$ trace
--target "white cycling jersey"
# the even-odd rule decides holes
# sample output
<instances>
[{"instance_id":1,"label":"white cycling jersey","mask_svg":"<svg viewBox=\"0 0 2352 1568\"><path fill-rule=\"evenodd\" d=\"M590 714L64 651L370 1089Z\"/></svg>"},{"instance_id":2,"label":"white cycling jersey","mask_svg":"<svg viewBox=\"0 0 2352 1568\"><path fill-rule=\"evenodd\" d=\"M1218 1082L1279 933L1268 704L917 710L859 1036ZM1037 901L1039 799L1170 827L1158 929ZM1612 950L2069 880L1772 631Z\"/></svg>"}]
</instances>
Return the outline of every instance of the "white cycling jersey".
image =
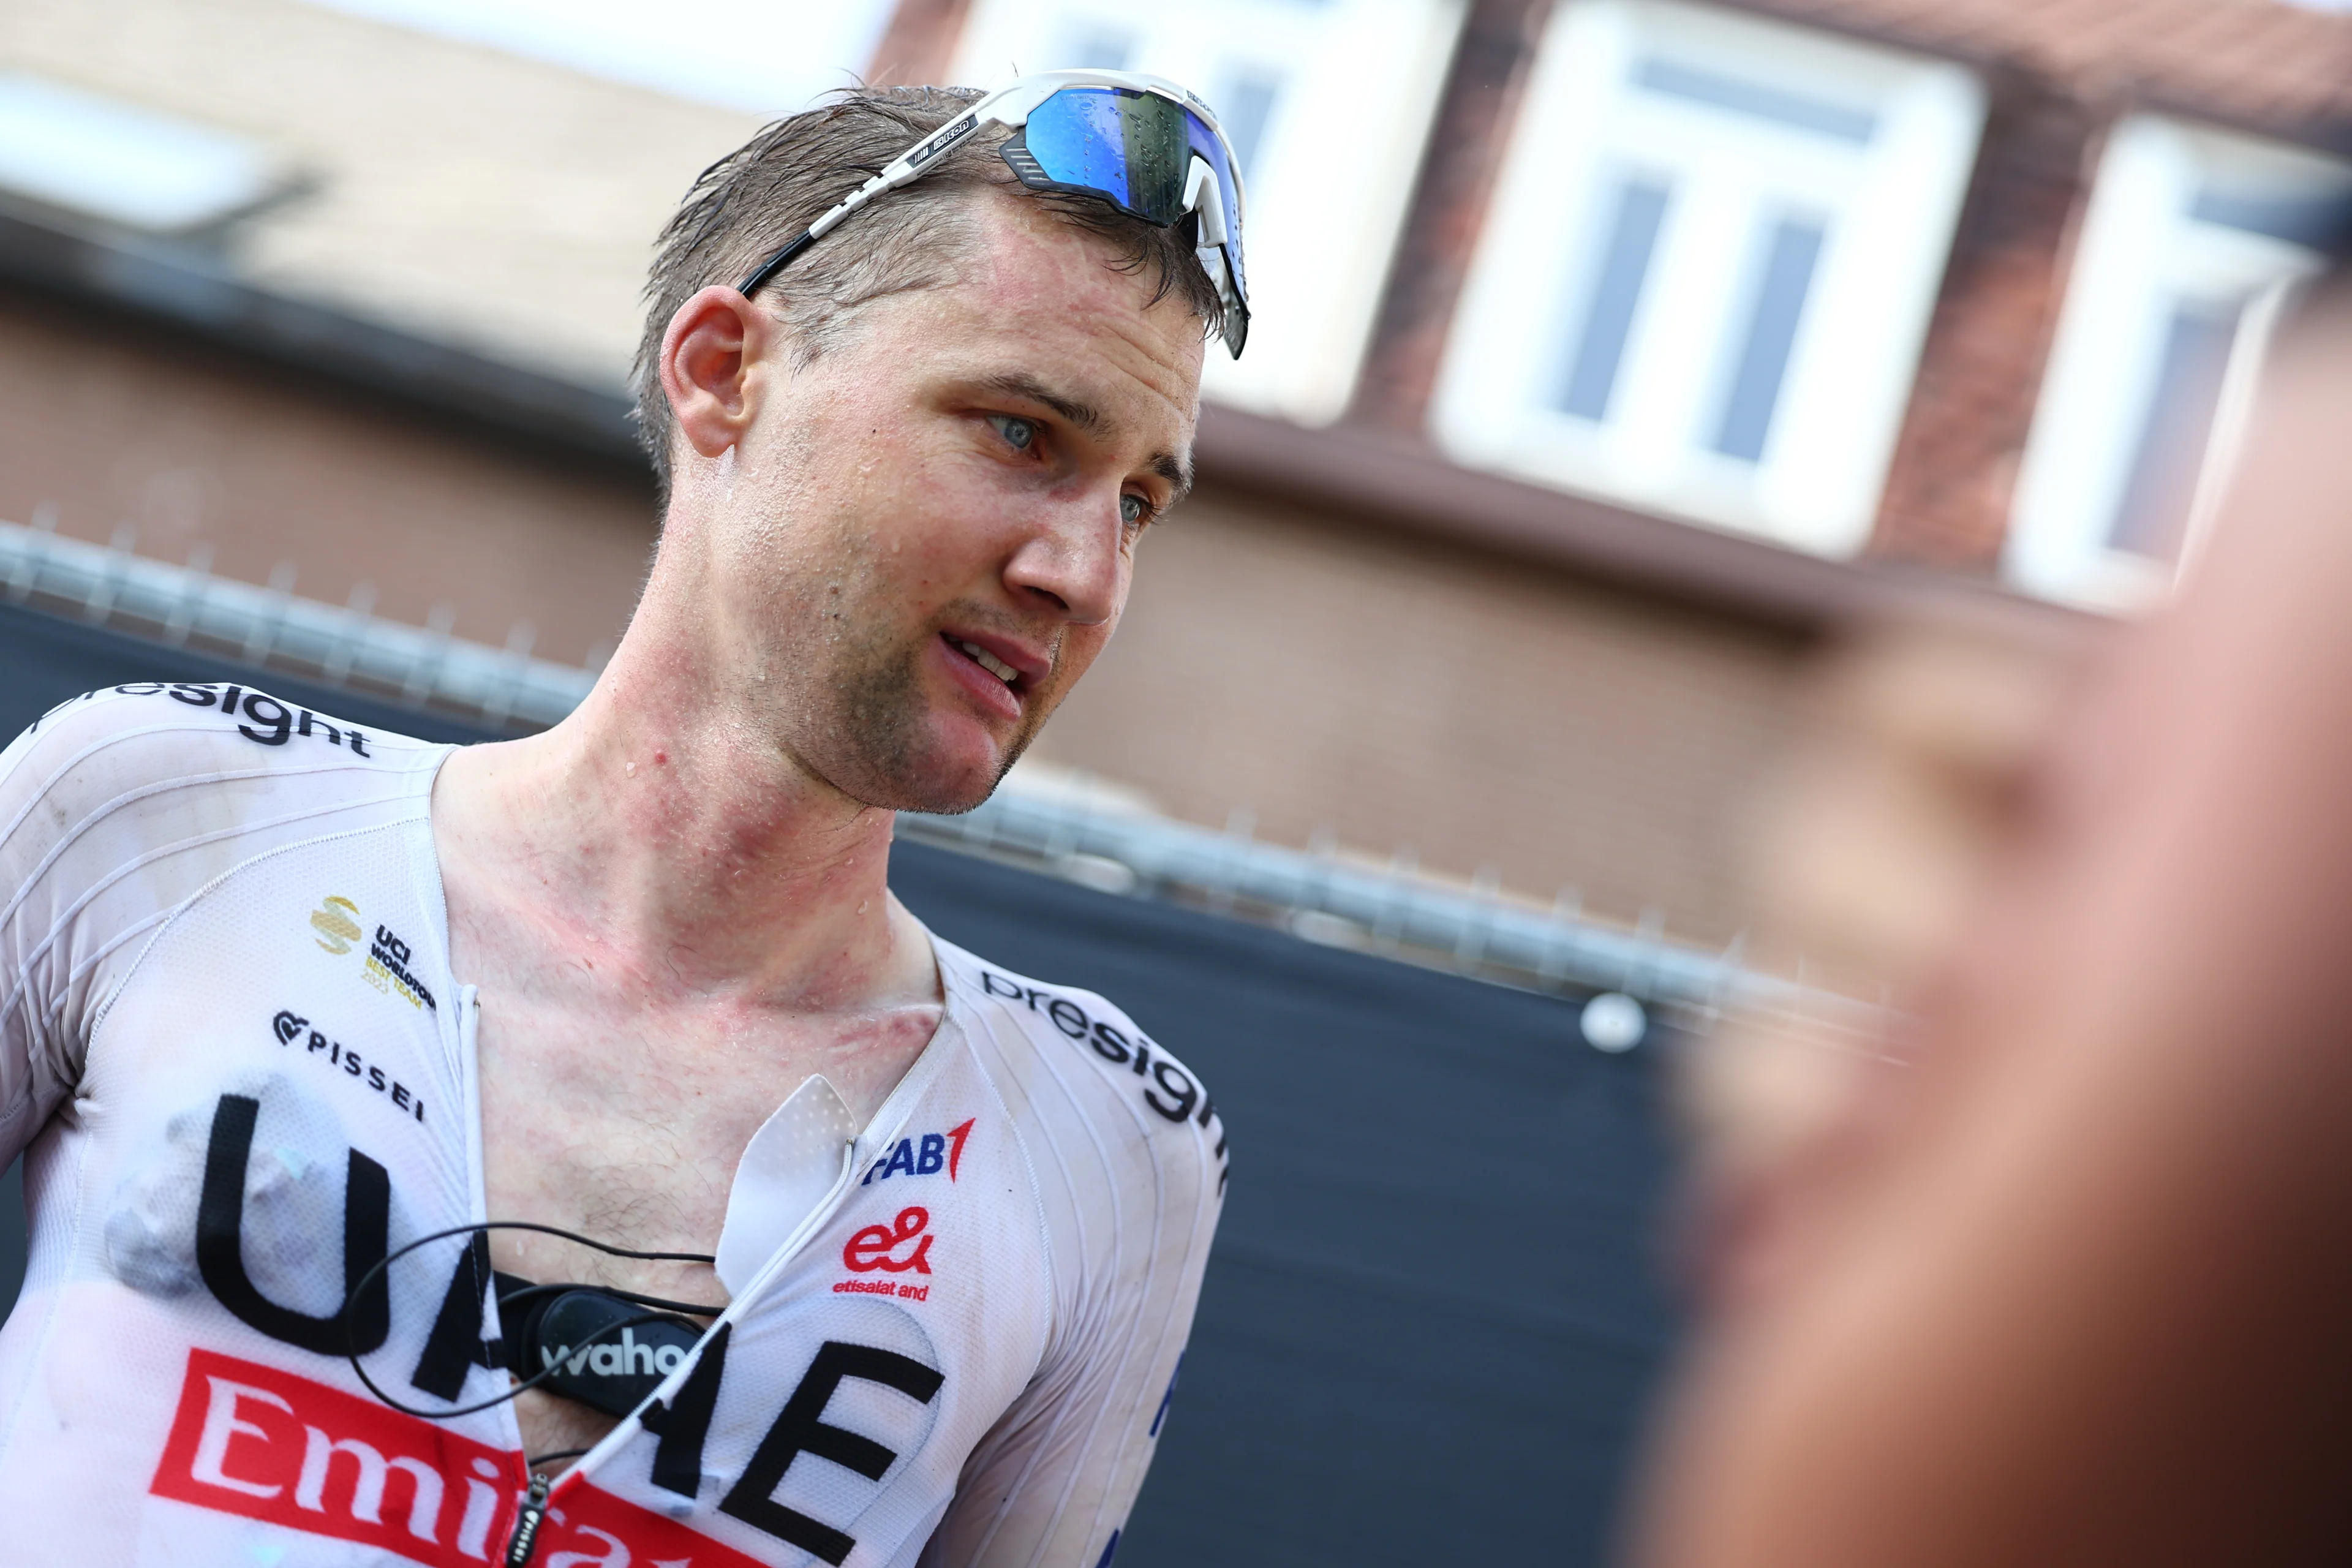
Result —
<instances>
[{"instance_id":1,"label":"white cycling jersey","mask_svg":"<svg viewBox=\"0 0 2352 1568\"><path fill-rule=\"evenodd\" d=\"M531 1512L512 1405L439 1420L400 1414L366 1392L344 1351L404 1405L454 1411L509 1386L490 1346L499 1321L464 1235L396 1255L406 1242L485 1215L469 989L452 977L427 804L446 747L358 729L236 686L142 683L56 709L0 754L0 1160L25 1149L32 1245L26 1289L0 1340L0 1563L315 1565L502 1563ZM655 1394L552 1488L531 1551L544 1568L730 1568L742 1564L1107 1564L1160 1432L1223 1194L1224 1131L1198 1080L1098 995L1033 983L937 942L947 1005L937 1035L867 1127L855 1130L821 1079L790 1098L745 1151L716 1252L732 1302L689 1354L629 1339L581 1354L665 1378Z\"/></svg>"}]
</instances>

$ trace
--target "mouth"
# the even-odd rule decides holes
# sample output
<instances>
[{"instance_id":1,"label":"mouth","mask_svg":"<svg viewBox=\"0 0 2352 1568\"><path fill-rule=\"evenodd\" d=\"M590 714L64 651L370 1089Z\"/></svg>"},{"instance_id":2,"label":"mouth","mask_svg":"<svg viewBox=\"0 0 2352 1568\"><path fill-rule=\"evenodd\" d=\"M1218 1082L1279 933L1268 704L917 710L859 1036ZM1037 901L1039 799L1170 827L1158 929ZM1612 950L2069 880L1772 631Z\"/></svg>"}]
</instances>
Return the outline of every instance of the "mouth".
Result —
<instances>
[{"instance_id":1,"label":"mouth","mask_svg":"<svg viewBox=\"0 0 2352 1568\"><path fill-rule=\"evenodd\" d=\"M983 641L949 631L939 634L942 651L959 684L987 710L1004 720L1018 720L1026 706L1026 699L1050 671L1051 664L1026 649L995 637Z\"/></svg>"},{"instance_id":2,"label":"mouth","mask_svg":"<svg viewBox=\"0 0 2352 1568\"><path fill-rule=\"evenodd\" d=\"M950 644L1008 686L1017 686L1021 679L1019 672L976 644L967 640L949 638Z\"/></svg>"}]
</instances>

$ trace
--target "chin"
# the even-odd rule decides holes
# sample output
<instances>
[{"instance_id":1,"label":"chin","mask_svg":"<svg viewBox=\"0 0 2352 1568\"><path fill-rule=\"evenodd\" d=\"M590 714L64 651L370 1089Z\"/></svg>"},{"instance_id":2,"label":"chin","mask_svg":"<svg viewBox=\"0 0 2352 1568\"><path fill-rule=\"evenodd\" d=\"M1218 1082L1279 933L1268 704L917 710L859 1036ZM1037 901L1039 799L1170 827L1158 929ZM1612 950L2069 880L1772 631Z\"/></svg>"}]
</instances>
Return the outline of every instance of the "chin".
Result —
<instances>
[{"instance_id":1,"label":"chin","mask_svg":"<svg viewBox=\"0 0 2352 1568\"><path fill-rule=\"evenodd\" d=\"M829 721L818 731L827 742L803 752L843 793L873 807L946 816L968 813L987 800L1006 771L1025 749L1045 715L1041 711L1024 723L1000 728L946 702L924 702L920 683L908 671L898 670L888 679L843 685Z\"/></svg>"},{"instance_id":2,"label":"chin","mask_svg":"<svg viewBox=\"0 0 2352 1568\"><path fill-rule=\"evenodd\" d=\"M911 811L931 816L961 816L976 809L986 802L993 791L993 784L982 788L928 797L919 801L896 807L898 811Z\"/></svg>"},{"instance_id":3,"label":"chin","mask_svg":"<svg viewBox=\"0 0 2352 1568\"><path fill-rule=\"evenodd\" d=\"M1000 764L992 760L986 766L974 768L944 768L926 771L926 777L906 780L906 804L894 807L932 815L959 816L978 808L992 795L1011 762Z\"/></svg>"},{"instance_id":4,"label":"chin","mask_svg":"<svg viewBox=\"0 0 2352 1568\"><path fill-rule=\"evenodd\" d=\"M987 801L1019 751L1003 753L992 743L977 746L935 746L870 760L854 772L864 776L864 787L849 787L845 792L874 807L951 816L970 812Z\"/></svg>"}]
</instances>

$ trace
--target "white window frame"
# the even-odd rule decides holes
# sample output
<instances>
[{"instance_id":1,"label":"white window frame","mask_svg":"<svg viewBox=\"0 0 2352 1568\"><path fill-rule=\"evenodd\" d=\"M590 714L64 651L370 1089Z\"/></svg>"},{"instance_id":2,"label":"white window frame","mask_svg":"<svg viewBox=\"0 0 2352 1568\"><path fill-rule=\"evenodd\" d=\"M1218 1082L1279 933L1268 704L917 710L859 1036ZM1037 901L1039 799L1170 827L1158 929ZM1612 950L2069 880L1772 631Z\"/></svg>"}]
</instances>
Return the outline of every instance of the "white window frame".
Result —
<instances>
[{"instance_id":1,"label":"white window frame","mask_svg":"<svg viewBox=\"0 0 2352 1568\"><path fill-rule=\"evenodd\" d=\"M24 72L0 69L0 200L14 198L41 211L61 212L117 228L163 236L201 235L257 209L287 190L292 177L269 148L245 136Z\"/></svg>"},{"instance_id":2,"label":"white window frame","mask_svg":"<svg viewBox=\"0 0 2352 1568\"><path fill-rule=\"evenodd\" d=\"M1181 5L1141 7L1128 0L976 0L960 41L953 73L956 81L984 87L1015 74L1085 63L1055 58L1073 31L1092 26L1130 36L1135 46L1126 66L1183 82L1217 108L1220 85L1238 68L1284 78L1245 179L1245 246L1254 319L1247 350L1238 363L1212 343L1203 366L1203 393L1221 402L1312 426L1335 422L1351 401L1429 128L1467 0L1191 0Z\"/></svg>"},{"instance_id":3,"label":"white window frame","mask_svg":"<svg viewBox=\"0 0 2352 1568\"><path fill-rule=\"evenodd\" d=\"M1569 0L1549 21L1448 343L1431 416L1433 437L1457 460L1826 555L1851 554L1868 540L1982 125L1984 90L1964 68L1769 20L1666 0ZM1555 406L1624 180L1669 181L1669 198L1602 418L1581 418ZM1773 224L1820 226L1811 271L1760 447L1753 462L1710 448L1728 405L1759 283L1762 237ZM1851 128L1836 134L1642 87L1665 69L1752 87Z\"/></svg>"},{"instance_id":4,"label":"white window frame","mask_svg":"<svg viewBox=\"0 0 2352 1568\"><path fill-rule=\"evenodd\" d=\"M2200 195L2313 209L2352 195L2352 166L2314 153L2148 115L2134 115L2116 123L2101 155L2017 485L2003 564L2008 580L2032 594L2095 609L2129 613L2160 601L2201 550L2231 471L2273 330L2294 289L2324 266L2319 251L2305 245L2197 216ZM2165 338L2175 311L2186 306L2237 312L2207 441L2199 462L2177 561L2168 563L2108 542L2158 392Z\"/></svg>"}]
</instances>

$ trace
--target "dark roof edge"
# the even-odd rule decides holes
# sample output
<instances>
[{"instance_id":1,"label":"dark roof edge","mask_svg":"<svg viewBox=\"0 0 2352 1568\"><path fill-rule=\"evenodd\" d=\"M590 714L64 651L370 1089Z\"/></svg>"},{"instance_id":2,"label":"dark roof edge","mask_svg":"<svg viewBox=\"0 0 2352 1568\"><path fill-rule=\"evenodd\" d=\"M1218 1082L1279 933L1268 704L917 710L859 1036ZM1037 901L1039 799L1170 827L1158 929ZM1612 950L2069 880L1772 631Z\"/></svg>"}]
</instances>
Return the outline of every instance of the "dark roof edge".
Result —
<instances>
[{"instance_id":1,"label":"dark roof edge","mask_svg":"<svg viewBox=\"0 0 2352 1568\"><path fill-rule=\"evenodd\" d=\"M1348 426L1318 431L1210 404L1202 411L1196 452L1203 477L1416 533L1483 548L1769 624L1810 631L1917 615L2042 618L2073 616L1969 579L1821 558L1457 466L1423 444ZM142 244L0 209L0 277L131 311L231 348L608 460L642 464L627 399L617 390L583 385L258 287L237 277L204 251Z\"/></svg>"},{"instance_id":2,"label":"dark roof edge","mask_svg":"<svg viewBox=\"0 0 2352 1568\"><path fill-rule=\"evenodd\" d=\"M200 248L151 244L0 209L0 278L121 309L184 329L196 336L360 386L483 421L605 459L644 462L630 417L630 401L617 390L580 384L253 285Z\"/></svg>"},{"instance_id":3,"label":"dark roof edge","mask_svg":"<svg viewBox=\"0 0 2352 1568\"><path fill-rule=\"evenodd\" d=\"M2029 84L2037 90L2116 117L2127 112L2147 111L2293 144L2337 156L2352 156L2352 121L2344 110L2308 107L2288 110L2257 96L2227 100L2208 83L2182 80L2175 74L2114 61L2095 73L2079 64L2040 58L2027 43L1984 32L1930 25L1937 8L1922 5L1910 13L1869 16L1837 0L1731 0L1738 7L1778 19L1962 65L1981 72L1997 90L2003 80ZM2313 10L2306 20L2315 37L2335 26L2343 33L2336 19Z\"/></svg>"},{"instance_id":4,"label":"dark roof edge","mask_svg":"<svg viewBox=\"0 0 2352 1568\"><path fill-rule=\"evenodd\" d=\"M1988 581L1917 568L1825 558L1459 466L1422 443L1347 426L1314 430L1213 405L1203 406L1195 449L1202 479L1269 493L1362 521L1462 542L1758 622L1806 632L1832 632L1890 620L1936 619L1986 624L2035 636L2035 628L2081 624L2082 613L2022 596Z\"/></svg>"}]
</instances>

